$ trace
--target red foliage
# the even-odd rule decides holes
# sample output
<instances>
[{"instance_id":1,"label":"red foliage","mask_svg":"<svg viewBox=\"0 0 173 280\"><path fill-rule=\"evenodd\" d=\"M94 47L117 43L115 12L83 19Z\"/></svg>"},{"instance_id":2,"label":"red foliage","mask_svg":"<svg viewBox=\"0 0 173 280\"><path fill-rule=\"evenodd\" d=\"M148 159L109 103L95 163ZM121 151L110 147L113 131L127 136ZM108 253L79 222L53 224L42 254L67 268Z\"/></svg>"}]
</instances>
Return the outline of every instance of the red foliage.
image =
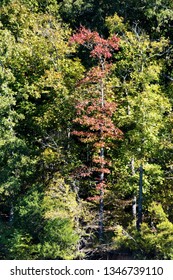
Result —
<instances>
[{"instance_id":1,"label":"red foliage","mask_svg":"<svg viewBox=\"0 0 173 280\"><path fill-rule=\"evenodd\" d=\"M107 174L110 174L110 170L107 168L103 168L99 167L101 168L93 167L92 170L96 172Z\"/></svg>"},{"instance_id":2,"label":"red foliage","mask_svg":"<svg viewBox=\"0 0 173 280\"><path fill-rule=\"evenodd\" d=\"M89 139L93 136L94 140L99 140L101 134L101 140L115 137L117 138L121 138L122 136L122 132L116 127L115 126L111 118L116 109L116 103L112 102L105 101L103 107L99 104L100 100L96 98L94 99L86 100L77 104L76 106L77 110L77 117L72 121L79 124L83 126L83 129L87 129L87 132L83 131L74 131L73 134L78 136L85 137L90 141Z\"/></svg>"},{"instance_id":3,"label":"red foliage","mask_svg":"<svg viewBox=\"0 0 173 280\"><path fill-rule=\"evenodd\" d=\"M88 177L92 175L93 171L91 169L84 165L81 166L75 169L75 172L73 172L73 176L75 176L77 178L84 177Z\"/></svg>"},{"instance_id":4,"label":"red foliage","mask_svg":"<svg viewBox=\"0 0 173 280\"><path fill-rule=\"evenodd\" d=\"M105 182L101 182L97 184L96 187L97 190L101 190L105 188L106 186Z\"/></svg>"},{"instance_id":5,"label":"red foliage","mask_svg":"<svg viewBox=\"0 0 173 280\"><path fill-rule=\"evenodd\" d=\"M88 199L89 200L99 200L106 186L104 179L110 172L109 166L111 165L111 162L105 159L105 152L109 145L110 139L122 138L122 133L115 125L112 119L113 114L116 110L117 104L112 101L107 101L104 95L104 80L110 71L112 66L110 59L114 51L118 50L119 44L119 39L115 35L109 39L102 38L97 32L93 32L81 26L77 32L71 37L70 42L71 44L76 43L85 47L90 50L90 57L97 58L98 64L87 72L86 77L79 82L77 86L87 86L87 84L97 84L101 91L92 92L91 90L89 98L76 103L76 118L72 121L76 124L80 125L80 129L72 131L72 135L78 136L81 142L90 143L95 154L92 159L92 167L82 167L78 169L77 176L88 177L94 174L100 177L99 182L96 186L96 190L100 190L100 196L96 196Z\"/></svg>"},{"instance_id":6,"label":"red foliage","mask_svg":"<svg viewBox=\"0 0 173 280\"><path fill-rule=\"evenodd\" d=\"M88 197L87 200L90 201L99 201L100 200L100 196L94 196L92 197Z\"/></svg>"},{"instance_id":7,"label":"red foliage","mask_svg":"<svg viewBox=\"0 0 173 280\"><path fill-rule=\"evenodd\" d=\"M101 165L104 165L109 163L107 159L106 161L103 157L98 156L94 156L92 160L93 162Z\"/></svg>"},{"instance_id":8,"label":"red foliage","mask_svg":"<svg viewBox=\"0 0 173 280\"><path fill-rule=\"evenodd\" d=\"M92 82L96 83L98 82L106 76L109 72L112 66L112 64L106 64L105 62L104 69L103 69L99 66L94 67L90 69L87 73L87 76L81 80L78 84L78 86L82 84L89 83L94 83Z\"/></svg>"},{"instance_id":9,"label":"red foliage","mask_svg":"<svg viewBox=\"0 0 173 280\"><path fill-rule=\"evenodd\" d=\"M96 113L96 112L104 114L106 116L112 117L116 110L117 106L117 105L115 102L111 101L112 102L104 100L104 104L105 105L101 106L101 102L100 97L96 98L92 98L85 100L78 102L77 101L76 107L77 111L77 115L82 115L83 113L88 115L92 115Z\"/></svg>"},{"instance_id":10,"label":"red foliage","mask_svg":"<svg viewBox=\"0 0 173 280\"><path fill-rule=\"evenodd\" d=\"M99 33L95 32L92 32L88 29L84 28L86 27L81 26L76 34L73 35L70 39L70 43L77 43L82 45L87 41L91 41L98 36L97 34Z\"/></svg>"},{"instance_id":11,"label":"red foliage","mask_svg":"<svg viewBox=\"0 0 173 280\"><path fill-rule=\"evenodd\" d=\"M116 50L118 50L119 44L119 38L115 37L117 36L115 35L111 38L107 40L103 38L102 39L98 33L99 32L92 32L88 29L84 28L86 27L81 26L77 32L77 33L73 35L70 39L70 43L76 43L84 46L90 50L90 56L93 57L108 59L112 57L112 53Z\"/></svg>"}]
</instances>

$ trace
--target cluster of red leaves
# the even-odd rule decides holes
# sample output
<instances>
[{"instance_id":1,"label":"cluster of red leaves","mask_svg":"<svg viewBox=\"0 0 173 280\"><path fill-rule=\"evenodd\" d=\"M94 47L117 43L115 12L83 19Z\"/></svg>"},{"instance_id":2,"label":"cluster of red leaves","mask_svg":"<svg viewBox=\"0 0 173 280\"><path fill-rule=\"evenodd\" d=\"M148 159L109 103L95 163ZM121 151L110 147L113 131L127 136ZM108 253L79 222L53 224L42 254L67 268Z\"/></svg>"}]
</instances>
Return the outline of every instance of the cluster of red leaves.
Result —
<instances>
[{"instance_id":1,"label":"cluster of red leaves","mask_svg":"<svg viewBox=\"0 0 173 280\"><path fill-rule=\"evenodd\" d=\"M112 57L112 52L116 50L118 50L119 44L119 38L118 38L114 35L112 38L107 40L100 38L98 40L94 42L96 44L91 52L91 57L105 57L103 58L107 59Z\"/></svg>"},{"instance_id":2,"label":"cluster of red leaves","mask_svg":"<svg viewBox=\"0 0 173 280\"><path fill-rule=\"evenodd\" d=\"M78 86L82 85L80 84L91 83L97 83L102 79L109 73L112 66L112 64L106 64L105 62L104 67L104 69L103 69L99 66L94 67L90 69L87 73L87 76L83 78L83 79L78 82Z\"/></svg>"},{"instance_id":3,"label":"cluster of red leaves","mask_svg":"<svg viewBox=\"0 0 173 280\"><path fill-rule=\"evenodd\" d=\"M90 177L92 175L93 171L92 169L87 167L88 166L83 165L75 169L74 173L73 171L73 175L75 178L86 177Z\"/></svg>"},{"instance_id":4,"label":"cluster of red leaves","mask_svg":"<svg viewBox=\"0 0 173 280\"><path fill-rule=\"evenodd\" d=\"M117 138L122 138L122 134L121 130L114 126L113 121L108 119L107 117L103 118L104 116L101 118L97 118L97 119L93 117L83 116L83 119L77 118L73 121L84 126L83 127L83 129L87 129L87 128L91 131L79 131L75 130L71 133L74 135L81 137L81 141L87 143L96 141L97 140L98 142L100 138L102 141L110 138L115 139L113 138L119 139ZM99 141L98 144L102 146Z\"/></svg>"},{"instance_id":5,"label":"cluster of red leaves","mask_svg":"<svg viewBox=\"0 0 173 280\"><path fill-rule=\"evenodd\" d=\"M109 147L108 139L122 138L122 132L115 125L112 120L112 117L115 111L117 106L115 102L105 101L102 107L100 98L89 98L91 99L81 101L77 103L76 107L77 113L77 117L72 121L75 123L80 125L80 130L76 130L72 132L72 134L78 136L81 142L88 143L92 143L94 149L98 151L98 155L93 156L92 161L92 167L89 167L84 170L81 169L77 176L85 177L89 177L93 174L102 174L106 175L110 174L110 170L111 162L104 157L100 156L100 152L103 147L105 150ZM100 181L96 186L96 191L103 191L106 187L106 182ZM101 198L99 196L89 197L89 201L95 201Z\"/></svg>"},{"instance_id":6,"label":"cluster of red leaves","mask_svg":"<svg viewBox=\"0 0 173 280\"><path fill-rule=\"evenodd\" d=\"M72 121L75 123L79 124L83 127L84 131L73 131L73 134L77 136L82 137L81 141L89 142L93 142L100 139L103 141L109 138L114 138L114 137L118 138L122 137L122 132L116 127L115 126L111 118L114 113L116 109L116 103L112 102L105 101L103 106L100 105L100 99L96 99L86 100L82 102L81 102L76 105L77 113L77 117ZM87 132L85 131L87 128Z\"/></svg>"},{"instance_id":7,"label":"cluster of red leaves","mask_svg":"<svg viewBox=\"0 0 173 280\"><path fill-rule=\"evenodd\" d=\"M106 160L102 157L98 156L94 156L92 159L93 162L100 165L100 166L105 165L110 165L110 161Z\"/></svg>"},{"instance_id":8,"label":"cluster of red leaves","mask_svg":"<svg viewBox=\"0 0 173 280\"><path fill-rule=\"evenodd\" d=\"M98 190L102 190L103 189L107 187L105 186L107 186L105 182L103 182L105 181L101 182L96 185L96 189Z\"/></svg>"},{"instance_id":9,"label":"cluster of red leaves","mask_svg":"<svg viewBox=\"0 0 173 280\"><path fill-rule=\"evenodd\" d=\"M70 134L75 135L79 137L81 142L86 143L92 143L98 140L98 139L97 135L93 132L93 133L86 131L88 132L84 131L79 131L75 130Z\"/></svg>"},{"instance_id":10,"label":"cluster of red leaves","mask_svg":"<svg viewBox=\"0 0 173 280\"><path fill-rule=\"evenodd\" d=\"M98 196L88 197L87 200L90 201L99 201L100 199L100 194L99 196L97 195Z\"/></svg>"},{"instance_id":11,"label":"cluster of red leaves","mask_svg":"<svg viewBox=\"0 0 173 280\"><path fill-rule=\"evenodd\" d=\"M104 100L104 104L105 105L101 106L101 102L100 98L92 98L88 99L81 101L76 104L77 115L81 115L84 113L88 115L92 114L96 112L102 113L110 117L112 117L112 116L116 110L117 106L117 105L115 102L111 101L112 102Z\"/></svg>"},{"instance_id":12,"label":"cluster of red leaves","mask_svg":"<svg viewBox=\"0 0 173 280\"><path fill-rule=\"evenodd\" d=\"M110 170L108 168L100 167L101 168L97 167L93 167L92 170L99 173L110 174Z\"/></svg>"},{"instance_id":13,"label":"cluster of red leaves","mask_svg":"<svg viewBox=\"0 0 173 280\"><path fill-rule=\"evenodd\" d=\"M84 28L86 27L81 26L78 30L78 32L74 34L73 35L70 39L70 43L78 43L80 45L84 45L85 42L93 41L95 37L97 37L98 32L92 32L88 29Z\"/></svg>"},{"instance_id":14,"label":"cluster of red leaves","mask_svg":"<svg viewBox=\"0 0 173 280\"><path fill-rule=\"evenodd\" d=\"M80 45L82 45L91 50L90 55L91 57L95 57L99 58L101 57L105 59L108 59L112 57L112 52L116 50L118 50L119 44L119 39L115 34L112 38L108 39L101 38L98 32L92 32L88 29L84 28L86 27L81 26L77 32L77 33L73 35L70 39L70 43L76 43Z\"/></svg>"}]
</instances>

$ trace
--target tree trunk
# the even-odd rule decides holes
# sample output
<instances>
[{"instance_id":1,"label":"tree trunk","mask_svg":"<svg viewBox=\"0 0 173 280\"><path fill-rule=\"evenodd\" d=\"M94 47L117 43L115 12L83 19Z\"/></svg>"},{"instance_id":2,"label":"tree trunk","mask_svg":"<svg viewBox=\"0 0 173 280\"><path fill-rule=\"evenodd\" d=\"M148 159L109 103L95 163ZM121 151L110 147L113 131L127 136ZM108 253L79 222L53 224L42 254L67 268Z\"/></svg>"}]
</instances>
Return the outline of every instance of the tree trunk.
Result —
<instances>
[{"instance_id":1,"label":"tree trunk","mask_svg":"<svg viewBox=\"0 0 173 280\"><path fill-rule=\"evenodd\" d=\"M137 202L135 194L132 201L132 212L133 218L135 222L136 225L136 216L137 210L136 212ZM134 159L134 157L132 157L131 162L131 166L132 176L136 175L135 174Z\"/></svg>"},{"instance_id":2,"label":"tree trunk","mask_svg":"<svg viewBox=\"0 0 173 280\"><path fill-rule=\"evenodd\" d=\"M138 217L137 224L137 228L139 231L142 223L142 185L143 181L142 183L143 177L143 168L142 163L139 169L140 174L139 179L139 192L138 207Z\"/></svg>"},{"instance_id":3,"label":"tree trunk","mask_svg":"<svg viewBox=\"0 0 173 280\"><path fill-rule=\"evenodd\" d=\"M9 223L12 224L14 219L14 210L13 203L11 203L9 217Z\"/></svg>"},{"instance_id":4,"label":"tree trunk","mask_svg":"<svg viewBox=\"0 0 173 280\"><path fill-rule=\"evenodd\" d=\"M101 244L103 241L103 224L104 206L104 190L103 186L101 186L100 193L100 197L99 214L99 240ZM100 82L101 98L101 104L102 110L104 107L104 84L102 78ZM103 146L100 150L100 156L102 160L101 168L104 168L104 163L103 165L104 159L104 148ZM100 177L100 183L102 184L104 181L104 172L101 172ZM104 70L104 63L101 62L101 66L103 72ZM102 126L101 128L100 133L100 137L102 140L102 134L103 134L102 130Z\"/></svg>"},{"instance_id":5,"label":"tree trunk","mask_svg":"<svg viewBox=\"0 0 173 280\"><path fill-rule=\"evenodd\" d=\"M100 193L100 197L99 214L99 240L101 244L103 241L103 221L104 207L104 203L103 199L104 195L104 190L103 186L101 186ZM103 171L100 175L100 183L102 184L104 181L104 173ZM100 156L104 161L104 148L101 148ZM103 163L102 165L102 169L104 167Z\"/></svg>"}]
</instances>

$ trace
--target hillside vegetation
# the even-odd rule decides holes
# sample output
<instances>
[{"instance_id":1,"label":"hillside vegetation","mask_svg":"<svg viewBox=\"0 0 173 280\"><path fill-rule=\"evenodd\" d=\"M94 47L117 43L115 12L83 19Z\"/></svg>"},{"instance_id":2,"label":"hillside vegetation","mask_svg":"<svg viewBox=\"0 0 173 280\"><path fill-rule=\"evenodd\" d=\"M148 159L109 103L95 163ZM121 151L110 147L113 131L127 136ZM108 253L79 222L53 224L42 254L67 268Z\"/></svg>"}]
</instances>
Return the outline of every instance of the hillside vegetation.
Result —
<instances>
[{"instance_id":1,"label":"hillside vegetation","mask_svg":"<svg viewBox=\"0 0 173 280\"><path fill-rule=\"evenodd\" d=\"M112 253L114 258L125 256L132 259L173 259L173 68L173 0L127 0L123 1L65 0L1 0L0 7L0 259L79 259L108 258Z\"/></svg>"}]
</instances>

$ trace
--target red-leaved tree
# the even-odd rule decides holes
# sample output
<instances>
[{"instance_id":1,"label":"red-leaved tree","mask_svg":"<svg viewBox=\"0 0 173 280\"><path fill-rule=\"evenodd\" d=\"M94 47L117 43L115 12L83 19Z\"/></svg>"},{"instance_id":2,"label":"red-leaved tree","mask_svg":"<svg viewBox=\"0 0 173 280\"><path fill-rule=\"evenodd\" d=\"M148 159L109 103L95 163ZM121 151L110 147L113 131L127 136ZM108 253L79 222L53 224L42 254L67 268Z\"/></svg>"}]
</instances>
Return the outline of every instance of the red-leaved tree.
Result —
<instances>
[{"instance_id":1,"label":"red-leaved tree","mask_svg":"<svg viewBox=\"0 0 173 280\"><path fill-rule=\"evenodd\" d=\"M78 87L82 88L85 93L87 90L87 98L81 101L78 101L76 105L76 118L72 121L78 125L78 129L71 132L75 135L83 142L92 145L92 166L83 166L80 170L80 176L85 177L89 177L94 175L97 177L96 182L96 190L98 190L98 195L88 199L93 200L99 199L99 238L101 242L103 239L103 203L104 191L106 187L106 177L110 172L110 166L111 162L106 157L106 152L110 145L111 139L117 139L122 137L122 133L115 125L112 118L117 106L115 102L108 100L107 95L107 91L106 80L111 70L111 58L114 52L118 50L119 40L115 35L109 39L103 39L97 32L93 32L81 26L80 28L70 39L71 44L75 43L88 49L90 54L90 58L96 62L96 65L87 72L85 78L79 82Z\"/></svg>"}]
</instances>

